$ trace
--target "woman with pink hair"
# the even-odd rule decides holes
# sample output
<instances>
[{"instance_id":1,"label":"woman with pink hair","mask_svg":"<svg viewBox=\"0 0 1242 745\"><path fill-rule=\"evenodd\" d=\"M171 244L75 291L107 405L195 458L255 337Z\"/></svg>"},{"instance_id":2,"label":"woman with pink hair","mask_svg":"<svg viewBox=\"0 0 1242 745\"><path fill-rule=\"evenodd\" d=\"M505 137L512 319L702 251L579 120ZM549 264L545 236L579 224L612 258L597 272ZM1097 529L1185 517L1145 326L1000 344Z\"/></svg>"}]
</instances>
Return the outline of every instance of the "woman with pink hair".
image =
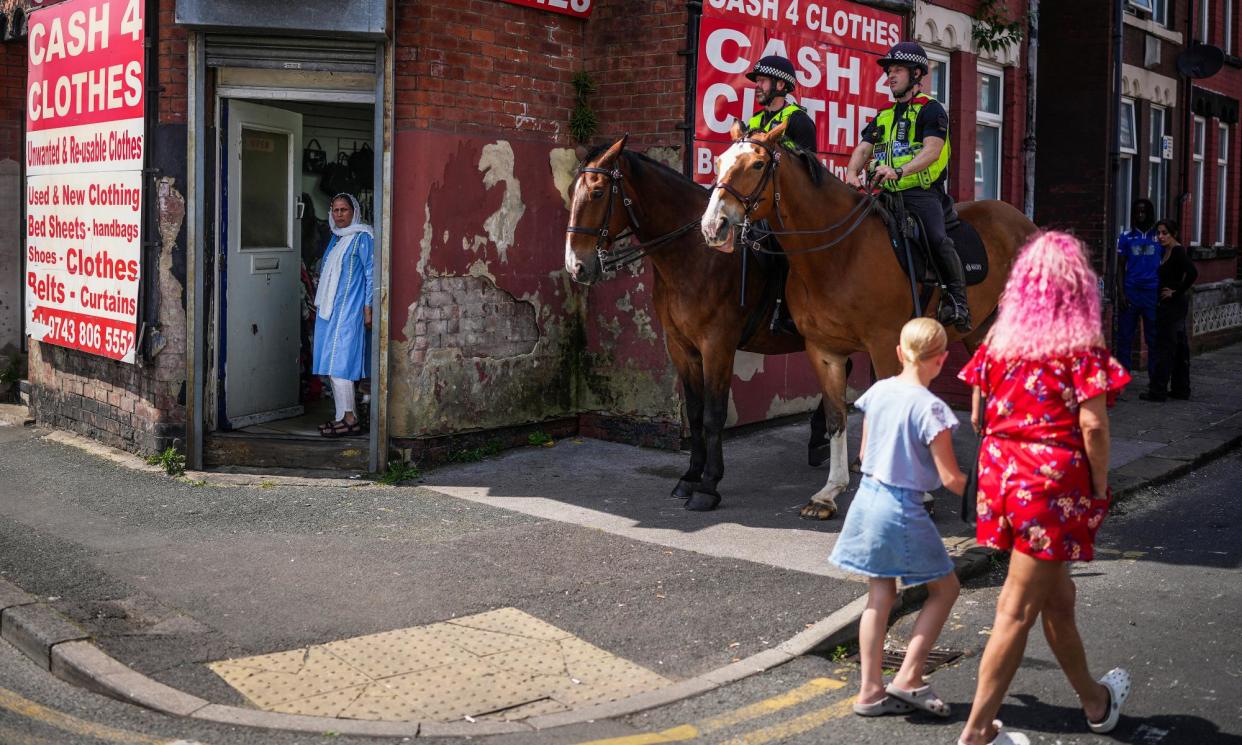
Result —
<instances>
[{"instance_id":1,"label":"woman with pink hair","mask_svg":"<svg viewBox=\"0 0 1242 745\"><path fill-rule=\"evenodd\" d=\"M1129 674L1118 667L1096 681L1090 673L1074 616L1076 589L1069 570L1070 562L1092 560L1094 537L1108 510L1109 433L1105 397L1123 388L1131 376L1106 350L1101 329L1098 281L1078 240L1065 233L1047 232L1036 235L1022 250L1010 274L992 330L958 377L974 387L972 423L983 438L978 467L977 534L980 544L1011 552L1007 577L999 597L993 629L981 661L977 689L960 745L1015 745L1030 742L1022 733L1004 732L995 717L1023 657L1030 628L1041 618L1045 638L1078 696L1092 732L1110 732L1117 724L1121 706L1130 691Z\"/></svg>"}]
</instances>

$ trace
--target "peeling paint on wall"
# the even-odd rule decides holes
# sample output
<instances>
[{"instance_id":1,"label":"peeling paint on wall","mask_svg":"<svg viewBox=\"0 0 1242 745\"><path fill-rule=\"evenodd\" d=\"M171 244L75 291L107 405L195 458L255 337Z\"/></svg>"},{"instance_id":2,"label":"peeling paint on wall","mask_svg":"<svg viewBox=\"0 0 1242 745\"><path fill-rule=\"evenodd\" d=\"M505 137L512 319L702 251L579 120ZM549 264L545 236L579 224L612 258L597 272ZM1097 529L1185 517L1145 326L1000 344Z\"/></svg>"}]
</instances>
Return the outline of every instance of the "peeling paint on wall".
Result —
<instances>
[{"instance_id":1,"label":"peeling paint on wall","mask_svg":"<svg viewBox=\"0 0 1242 745\"><path fill-rule=\"evenodd\" d=\"M739 350L735 353L734 366L734 376L743 381L750 381L758 373L763 372L764 368L765 356L760 354L749 352L743 350Z\"/></svg>"},{"instance_id":2,"label":"peeling paint on wall","mask_svg":"<svg viewBox=\"0 0 1242 745\"><path fill-rule=\"evenodd\" d=\"M809 396L786 399L778 395L772 398L768 408L766 418L770 419L795 414L802 414L812 411L818 406L819 400L818 394Z\"/></svg>"},{"instance_id":3,"label":"peeling paint on wall","mask_svg":"<svg viewBox=\"0 0 1242 745\"><path fill-rule=\"evenodd\" d=\"M483 226L491 240L496 246L503 263L508 261L507 251L513 244L517 226L525 212L526 208L522 200L521 186L514 174L514 153L511 146L507 141L502 140L484 147L478 166L479 170L484 173L483 183L489 190L499 183L504 183L505 189L500 208L485 220Z\"/></svg>"},{"instance_id":4,"label":"peeling paint on wall","mask_svg":"<svg viewBox=\"0 0 1242 745\"><path fill-rule=\"evenodd\" d=\"M571 188L573 184L578 164L578 158L574 150L569 148L555 148L549 152L549 162L555 186L564 201L565 210L569 210L571 205Z\"/></svg>"}]
</instances>

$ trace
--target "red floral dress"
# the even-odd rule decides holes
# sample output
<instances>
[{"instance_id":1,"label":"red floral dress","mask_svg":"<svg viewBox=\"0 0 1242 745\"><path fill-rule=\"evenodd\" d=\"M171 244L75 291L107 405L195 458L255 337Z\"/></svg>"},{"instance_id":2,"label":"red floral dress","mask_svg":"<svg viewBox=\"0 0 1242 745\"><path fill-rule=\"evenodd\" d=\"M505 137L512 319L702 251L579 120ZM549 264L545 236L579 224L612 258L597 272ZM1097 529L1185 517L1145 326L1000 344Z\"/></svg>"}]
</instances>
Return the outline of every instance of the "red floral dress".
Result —
<instances>
[{"instance_id":1,"label":"red floral dress","mask_svg":"<svg viewBox=\"0 0 1242 745\"><path fill-rule=\"evenodd\" d=\"M958 375L966 383L980 388L987 401L984 437L978 463L977 537L980 544L1003 550L1013 549L1043 560L1092 560L1094 537L1108 510L1109 497L1095 499L1078 416L1081 403L1098 395L1119 392L1131 379L1125 369L1102 348L1053 359L1004 361L992 359L982 345Z\"/></svg>"}]
</instances>

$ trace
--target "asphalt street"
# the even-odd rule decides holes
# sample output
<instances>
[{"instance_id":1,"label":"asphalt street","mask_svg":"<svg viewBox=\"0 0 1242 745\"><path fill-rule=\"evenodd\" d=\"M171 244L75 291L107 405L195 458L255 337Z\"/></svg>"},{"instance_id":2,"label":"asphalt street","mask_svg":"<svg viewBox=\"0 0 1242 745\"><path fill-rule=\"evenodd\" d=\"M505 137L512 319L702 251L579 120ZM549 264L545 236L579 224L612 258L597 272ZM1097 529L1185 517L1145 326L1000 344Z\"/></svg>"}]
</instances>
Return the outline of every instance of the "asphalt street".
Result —
<instances>
[{"instance_id":1,"label":"asphalt street","mask_svg":"<svg viewBox=\"0 0 1242 745\"><path fill-rule=\"evenodd\" d=\"M1236 512L1236 484L1242 481L1242 452L1237 452L1176 481L1140 492L1116 508L1101 532L1101 559L1074 569L1080 592L1079 619L1093 667L1100 673L1114 665L1127 666L1137 682L1118 729L1108 738L1088 734L1070 691L1040 635L1034 634L1023 665L1000 714L1009 726L1026 732L1036 742L1069 745L1123 742L1144 745L1242 745L1242 624L1238 609L1242 607L1242 545L1234 536L1242 522ZM932 679L938 691L956 707L952 719L942 721L913 716L866 721L848 712L858 679L848 648L810 656L693 699L618 720L562 730L485 739L498 745L593 743L624 745L664 742L765 743L952 743L965 716L1004 569L999 563L990 574L968 584L939 646L964 653L962 658L938 670ZM52 743L262 743L379 742L331 735L302 735L230 728L164 717L79 690L52 678L6 645L0 643L0 742L17 745ZM913 615L897 619L889 640L898 647Z\"/></svg>"}]
</instances>

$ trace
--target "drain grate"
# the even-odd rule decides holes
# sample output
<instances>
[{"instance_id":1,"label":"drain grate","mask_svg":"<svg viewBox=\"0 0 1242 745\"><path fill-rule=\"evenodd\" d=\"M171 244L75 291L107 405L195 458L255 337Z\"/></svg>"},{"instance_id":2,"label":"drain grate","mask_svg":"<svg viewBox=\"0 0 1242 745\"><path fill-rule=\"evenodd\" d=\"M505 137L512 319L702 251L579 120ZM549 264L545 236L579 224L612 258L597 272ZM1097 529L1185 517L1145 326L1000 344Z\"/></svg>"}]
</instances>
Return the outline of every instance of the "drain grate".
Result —
<instances>
[{"instance_id":1,"label":"drain grate","mask_svg":"<svg viewBox=\"0 0 1242 745\"><path fill-rule=\"evenodd\" d=\"M960 650L951 650L933 649L928 655L923 674L927 675L939 668L954 662L963 656L964 652ZM888 670L898 670L904 664L907 649L891 649L885 648L882 660L882 668ZM857 664L861 661L857 653L847 658L848 661Z\"/></svg>"}]
</instances>

